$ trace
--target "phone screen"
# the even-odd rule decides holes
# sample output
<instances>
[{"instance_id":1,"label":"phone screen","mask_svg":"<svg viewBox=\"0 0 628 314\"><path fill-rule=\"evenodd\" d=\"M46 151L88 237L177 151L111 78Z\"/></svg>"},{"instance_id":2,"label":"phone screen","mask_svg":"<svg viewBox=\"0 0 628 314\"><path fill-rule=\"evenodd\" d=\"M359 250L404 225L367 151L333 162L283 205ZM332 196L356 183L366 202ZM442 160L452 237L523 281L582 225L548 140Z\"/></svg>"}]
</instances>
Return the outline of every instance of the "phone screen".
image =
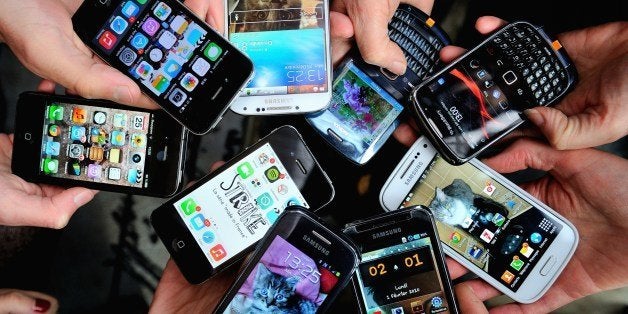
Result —
<instances>
[{"instance_id":1,"label":"phone screen","mask_svg":"<svg viewBox=\"0 0 628 314\"><path fill-rule=\"evenodd\" d=\"M163 100L159 103L167 104L173 109L183 113L194 98L207 98L213 94L210 76L217 71L227 71L221 66L223 58L230 52L229 47L223 47L211 39L205 26L198 23L175 1L162 1L130 0L121 2L97 34L92 40L92 44L103 53L109 56L109 62L126 72L149 90L149 94Z\"/></svg>"},{"instance_id":2,"label":"phone screen","mask_svg":"<svg viewBox=\"0 0 628 314\"><path fill-rule=\"evenodd\" d=\"M240 97L311 93L320 93L328 91L327 72L326 20L324 0L292 0L288 1L230 0L230 3L236 2L234 11L229 16L229 41L251 58L256 70L253 78L247 87L242 90Z\"/></svg>"},{"instance_id":3,"label":"phone screen","mask_svg":"<svg viewBox=\"0 0 628 314\"><path fill-rule=\"evenodd\" d=\"M225 309L224 313L242 313L261 312L284 313L315 313L337 284L341 274L336 267L342 265L334 265L333 259L329 257L330 250L320 247L315 247L304 242L311 238L304 230L296 230L286 239L277 234L238 291Z\"/></svg>"},{"instance_id":4,"label":"phone screen","mask_svg":"<svg viewBox=\"0 0 628 314\"><path fill-rule=\"evenodd\" d=\"M437 228L442 242L512 290L516 292L562 229L562 225L553 218L531 204L474 166L468 163L458 166L452 166L437 154L400 206L405 207L412 205L423 205L430 208L436 219Z\"/></svg>"},{"instance_id":5,"label":"phone screen","mask_svg":"<svg viewBox=\"0 0 628 314\"><path fill-rule=\"evenodd\" d=\"M365 305L366 313L437 313L449 313L449 305L445 295L442 281L437 264L438 260L429 234L421 232L410 226L402 226L390 229L390 225L381 232L369 233L370 237L363 242L362 261L358 268L357 277L362 297L361 302ZM399 236L383 236L396 232Z\"/></svg>"},{"instance_id":6,"label":"phone screen","mask_svg":"<svg viewBox=\"0 0 628 314\"><path fill-rule=\"evenodd\" d=\"M309 207L294 181L290 177L284 166L270 144L266 143L188 194L174 203L175 208L209 261L210 265L215 268L255 243L261 238L276 220L281 212L289 205L298 205Z\"/></svg>"},{"instance_id":7,"label":"phone screen","mask_svg":"<svg viewBox=\"0 0 628 314\"><path fill-rule=\"evenodd\" d=\"M350 60L341 70L333 82L332 97L331 103L326 110L314 114L308 115L308 119L313 126L318 129L320 133L327 137L337 136L342 139L342 147L338 147L345 155L354 160L359 161L366 152L396 121L398 117L403 110L403 106L394 98L379 86ZM335 134L329 134L328 130L332 130ZM332 143L339 142L332 139Z\"/></svg>"},{"instance_id":8,"label":"phone screen","mask_svg":"<svg viewBox=\"0 0 628 314\"><path fill-rule=\"evenodd\" d=\"M150 186L146 160L151 157L150 142L151 142L154 116L148 112L116 109L96 106L87 106L54 101L46 103L42 128L41 159L39 166L41 175L70 179L143 188Z\"/></svg>"}]
</instances>

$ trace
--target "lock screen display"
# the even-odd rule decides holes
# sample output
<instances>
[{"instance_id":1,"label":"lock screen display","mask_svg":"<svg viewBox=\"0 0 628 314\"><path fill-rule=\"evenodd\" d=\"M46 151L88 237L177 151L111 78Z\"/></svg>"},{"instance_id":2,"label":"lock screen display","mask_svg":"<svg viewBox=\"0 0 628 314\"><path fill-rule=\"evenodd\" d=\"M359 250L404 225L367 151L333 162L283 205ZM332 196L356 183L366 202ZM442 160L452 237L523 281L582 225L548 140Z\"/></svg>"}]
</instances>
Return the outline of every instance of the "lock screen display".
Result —
<instances>
[{"instance_id":1,"label":"lock screen display","mask_svg":"<svg viewBox=\"0 0 628 314\"><path fill-rule=\"evenodd\" d=\"M214 268L223 263L260 240L287 206L294 205L308 206L304 198L270 144L266 143L188 194L174 203L177 212Z\"/></svg>"},{"instance_id":2,"label":"lock screen display","mask_svg":"<svg viewBox=\"0 0 628 314\"><path fill-rule=\"evenodd\" d=\"M147 160L150 156L147 143L152 139L153 115L145 112L109 108L94 106L87 106L58 102L51 102L45 107L44 120L42 135L40 173L47 176L135 187L148 187L148 175L146 169Z\"/></svg>"},{"instance_id":3,"label":"lock screen display","mask_svg":"<svg viewBox=\"0 0 628 314\"><path fill-rule=\"evenodd\" d=\"M525 279L563 228L554 218L546 214L474 166L468 163L458 166L453 166L437 155L427 167L400 207L406 207L412 205L423 205L429 207L435 218L441 241L507 287L516 292Z\"/></svg>"}]
</instances>

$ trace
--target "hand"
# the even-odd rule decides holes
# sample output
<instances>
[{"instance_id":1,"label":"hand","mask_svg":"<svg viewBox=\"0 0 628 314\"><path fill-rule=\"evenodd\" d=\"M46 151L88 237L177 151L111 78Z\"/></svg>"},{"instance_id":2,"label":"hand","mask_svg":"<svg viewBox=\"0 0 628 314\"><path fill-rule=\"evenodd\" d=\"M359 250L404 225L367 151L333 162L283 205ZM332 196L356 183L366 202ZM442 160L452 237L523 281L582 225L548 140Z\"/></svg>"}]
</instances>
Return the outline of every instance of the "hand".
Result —
<instances>
[{"instance_id":1,"label":"hand","mask_svg":"<svg viewBox=\"0 0 628 314\"><path fill-rule=\"evenodd\" d=\"M383 67L394 73L401 75L406 71L407 63L400 47L388 38L388 24L400 2L404 2L420 9L427 14L431 12L434 0L334 0L331 5L330 21L332 42L332 61L335 65L349 50L353 44L351 39L354 35L362 57L366 62Z\"/></svg>"},{"instance_id":2,"label":"hand","mask_svg":"<svg viewBox=\"0 0 628 314\"><path fill-rule=\"evenodd\" d=\"M0 289L0 313L56 313L58 310L58 301L54 298L48 295L38 292L13 289Z\"/></svg>"}]
</instances>

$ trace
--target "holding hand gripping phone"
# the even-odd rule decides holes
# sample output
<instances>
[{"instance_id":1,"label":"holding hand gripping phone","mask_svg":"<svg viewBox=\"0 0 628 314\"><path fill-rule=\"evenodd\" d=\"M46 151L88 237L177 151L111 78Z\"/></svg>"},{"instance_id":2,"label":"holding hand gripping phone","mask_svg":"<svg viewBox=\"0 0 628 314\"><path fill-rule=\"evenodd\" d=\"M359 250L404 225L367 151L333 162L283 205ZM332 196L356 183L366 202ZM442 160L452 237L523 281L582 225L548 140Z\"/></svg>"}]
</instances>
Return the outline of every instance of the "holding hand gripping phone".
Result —
<instances>
[{"instance_id":1,"label":"holding hand gripping phone","mask_svg":"<svg viewBox=\"0 0 628 314\"><path fill-rule=\"evenodd\" d=\"M421 205L429 207L436 220L439 235L446 253L493 286L516 301L523 303L532 303L541 297L554 282L574 253L578 243L578 232L570 222L513 183L475 159L459 166L453 166L443 159L425 137L421 137L414 144L387 180L380 194L380 201L385 209L391 211L408 206Z\"/></svg>"},{"instance_id":2,"label":"holding hand gripping phone","mask_svg":"<svg viewBox=\"0 0 628 314\"><path fill-rule=\"evenodd\" d=\"M208 25L197 17L178 0L85 0L72 18L74 29L81 39L101 58L136 81L144 93L151 98L179 122L196 134L205 134L215 127L233 99L252 74L253 68L251 61Z\"/></svg>"},{"instance_id":3,"label":"holding hand gripping phone","mask_svg":"<svg viewBox=\"0 0 628 314\"><path fill-rule=\"evenodd\" d=\"M452 164L461 164L476 156L493 143L513 130L524 121L521 116L523 110L538 106L546 106L555 104L575 85L577 78L575 67L558 41L552 41L540 28L526 22L515 22L507 25L493 34L476 47L470 50L417 87L412 94L413 105L421 128L435 145L442 157Z\"/></svg>"},{"instance_id":4,"label":"holding hand gripping phone","mask_svg":"<svg viewBox=\"0 0 628 314\"><path fill-rule=\"evenodd\" d=\"M363 221L357 221L346 226L343 232L352 239L361 250L361 262L353 279L353 283L362 313L373 313L377 311L384 313L458 313L456 302L436 227L434 220L428 209L422 206L412 206L408 208L375 216Z\"/></svg>"},{"instance_id":5,"label":"holding hand gripping phone","mask_svg":"<svg viewBox=\"0 0 628 314\"><path fill-rule=\"evenodd\" d=\"M213 313L323 313L350 280L359 261L357 251L349 239L332 231L314 215L308 212L304 207L292 206L287 209L278 220L277 224L268 232L257 248L253 256L249 258L245 268L223 298Z\"/></svg>"},{"instance_id":6,"label":"holding hand gripping phone","mask_svg":"<svg viewBox=\"0 0 628 314\"><path fill-rule=\"evenodd\" d=\"M177 195L151 213L151 222L155 230L185 277L190 283L199 283L207 279L241 258L253 248L255 244L275 222L285 207L292 205L301 205L307 208L319 208L331 201L334 191L331 182L303 141L299 133L292 126L284 126L275 130L218 169Z\"/></svg>"}]
</instances>

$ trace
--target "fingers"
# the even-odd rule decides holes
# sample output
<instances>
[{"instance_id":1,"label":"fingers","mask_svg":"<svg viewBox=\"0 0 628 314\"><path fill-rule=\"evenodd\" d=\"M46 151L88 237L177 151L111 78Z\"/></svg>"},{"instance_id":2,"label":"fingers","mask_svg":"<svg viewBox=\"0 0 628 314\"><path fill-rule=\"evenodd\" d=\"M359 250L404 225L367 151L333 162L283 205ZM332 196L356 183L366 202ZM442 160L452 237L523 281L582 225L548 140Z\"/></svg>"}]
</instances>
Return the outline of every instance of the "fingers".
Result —
<instances>
[{"instance_id":1,"label":"fingers","mask_svg":"<svg viewBox=\"0 0 628 314\"><path fill-rule=\"evenodd\" d=\"M484 35L486 35L506 25L508 22L501 19L497 17L491 16L484 16L477 19L475 26L477 31Z\"/></svg>"},{"instance_id":2,"label":"fingers","mask_svg":"<svg viewBox=\"0 0 628 314\"><path fill-rule=\"evenodd\" d=\"M402 2L410 5L419 9L425 13L429 15L430 15L433 8L434 2L433 0L404 0L400 2Z\"/></svg>"},{"instance_id":3,"label":"fingers","mask_svg":"<svg viewBox=\"0 0 628 314\"><path fill-rule=\"evenodd\" d=\"M460 301L458 301L461 313L488 313L488 311L482 300L477 296L471 286L465 282L455 286L455 290L456 298Z\"/></svg>"},{"instance_id":4,"label":"fingers","mask_svg":"<svg viewBox=\"0 0 628 314\"><path fill-rule=\"evenodd\" d=\"M56 84L52 81L44 79L42 80L41 80L37 87L37 91L42 92L49 93L53 93L55 92Z\"/></svg>"},{"instance_id":5,"label":"fingers","mask_svg":"<svg viewBox=\"0 0 628 314\"><path fill-rule=\"evenodd\" d=\"M80 207L91 201L96 193L96 191L80 187L75 187L64 190L60 188L56 190L46 190L45 195L30 195L24 200L26 204L31 204L28 208L21 211L13 219L9 218L11 225L26 226L34 226L58 229L65 227L73 213ZM54 194L49 191L55 191Z\"/></svg>"},{"instance_id":6,"label":"fingers","mask_svg":"<svg viewBox=\"0 0 628 314\"><path fill-rule=\"evenodd\" d=\"M546 171L552 170L560 159L561 153L546 145L539 142L528 139L522 139L517 141L499 154L482 161L499 173L510 173L529 168Z\"/></svg>"},{"instance_id":7,"label":"fingers","mask_svg":"<svg viewBox=\"0 0 628 314\"><path fill-rule=\"evenodd\" d=\"M330 27L331 49L331 58L333 67L336 67L337 65L351 48L353 41L354 32L353 30L353 26L349 17L344 14L332 11L330 13Z\"/></svg>"},{"instance_id":8,"label":"fingers","mask_svg":"<svg viewBox=\"0 0 628 314\"><path fill-rule=\"evenodd\" d=\"M466 49L456 46L450 46L452 45L443 47L439 53L440 57L441 60L446 63L450 63L451 62L466 52Z\"/></svg>"},{"instance_id":9,"label":"fingers","mask_svg":"<svg viewBox=\"0 0 628 314\"><path fill-rule=\"evenodd\" d=\"M452 279L456 279L468 273L469 271L468 269L463 266L463 265L449 257L446 257L446 262L449 274L451 278Z\"/></svg>"},{"instance_id":10,"label":"fingers","mask_svg":"<svg viewBox=\"0 0 628 314\"><path fill-rule=\"evenodd\" d=\"M221 34L224 34L225 20L224 2L219 0L214 0L210 1L206 0L187 0L183 2L190 10L200 18L205 20L208 24Z\"/></svg>"},{"instance_id":11,"label":"fingers","mask_svg":"<svg viewBox=\"0 0 628 314\"><path fill-rule=\"evenodd\" d=\"M28 291L12 289L0 289L0 312L5 313L56 313L58 309L58 302L54 297L35 291Z\"/></svg>"},{"instance_id":12,"label":"fingers","mask_svg":"<svg viewBox=\"0 0 628 314\"><path fill-rule=\"evenodd\" d=\"M407 123L403 122L398 126L393 133L393 136L398 142L407 147L410 147L418 138L416 131Z\"/></svg>"},{"instance_id":13,"label":"fingers","mask_svg":"<svg viewBox=\"0 0 628 314\"><path fill-rule=\"evenodd\" d=\"M223 161L216 161L218 162L214 162L210 167L210 172L212 172L219 168L220 167L226 163Z\"/></svg>"}]
</instances>

